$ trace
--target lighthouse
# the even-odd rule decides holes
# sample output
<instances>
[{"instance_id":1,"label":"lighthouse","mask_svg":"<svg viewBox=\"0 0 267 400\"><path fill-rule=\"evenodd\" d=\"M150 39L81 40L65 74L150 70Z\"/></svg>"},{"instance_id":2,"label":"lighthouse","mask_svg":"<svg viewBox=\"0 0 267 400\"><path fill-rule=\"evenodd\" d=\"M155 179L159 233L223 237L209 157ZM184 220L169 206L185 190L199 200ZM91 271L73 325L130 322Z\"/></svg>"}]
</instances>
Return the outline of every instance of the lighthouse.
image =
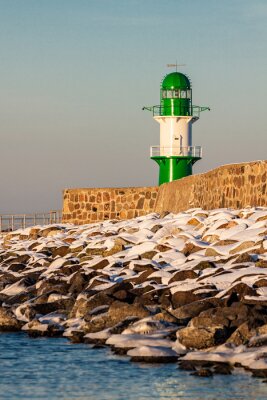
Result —
<instances>
[{"instance_id":1,"label":"lighthouse","mask_svg":"<svg viewBox=\"0 0 267 400\"><path fill-rule=\"evenodd\" d=\"M186 75L176 71L168 74L162 80L160 91L160 105L148 107L143 107L144 110L152 111L154 120L160 124L160 145L150 147L150 158L157 162L159 166L159 185L191 175L192 175L192 167L194 163L202 158L202 150L201 146L193 146L192 137L192 124L198 120L201 112L206 110L210 110L209 107L203 107L192 105L192 90L190 80Z\"/></svg>"}]
</instances>

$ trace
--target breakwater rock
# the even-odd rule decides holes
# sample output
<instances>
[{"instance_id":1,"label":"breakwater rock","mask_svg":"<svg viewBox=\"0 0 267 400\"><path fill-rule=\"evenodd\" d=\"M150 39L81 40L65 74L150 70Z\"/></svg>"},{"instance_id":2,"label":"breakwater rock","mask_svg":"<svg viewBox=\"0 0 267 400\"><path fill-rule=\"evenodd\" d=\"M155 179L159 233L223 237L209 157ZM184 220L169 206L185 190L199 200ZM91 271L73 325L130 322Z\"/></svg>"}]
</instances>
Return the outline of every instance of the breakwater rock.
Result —
<instances>
[{"instance_id":1,"label":"breakwater rock","mask_svg":"<svg viewBox=\"0 0 267 400\"><path fill-rule=\"evenodd\" d=\"M0 235L0 331L24 330L31 336L66 336L73 342L83 342L98 346L109 345L115 353L128 355L132 361L163 362L179 362L181 368L191 370L199 376L209 376L215 373L230 373L236 365L252 371L255 376L267 377L267 208L247 208L240 210L220 209L209 211L193 209L177 214L152 214L125 221L110 220L99 223L76 226L70 224L35 227Z\"/></svg>"}]
</instances>

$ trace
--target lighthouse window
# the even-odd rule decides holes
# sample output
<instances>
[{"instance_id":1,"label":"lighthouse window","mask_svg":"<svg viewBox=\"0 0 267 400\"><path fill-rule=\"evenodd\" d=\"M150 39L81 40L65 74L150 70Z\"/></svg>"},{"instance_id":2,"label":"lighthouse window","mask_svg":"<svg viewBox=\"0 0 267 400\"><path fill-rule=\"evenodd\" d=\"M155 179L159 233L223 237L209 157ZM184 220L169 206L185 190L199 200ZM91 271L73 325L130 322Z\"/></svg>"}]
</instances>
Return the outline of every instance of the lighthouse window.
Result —
<instances>
[{"instance_id":1,"label":"lighthouse window","mask_svg":"<svg viewBox=\"0 0 267 400\"><path fill-rule=\"evenodd\" d=\"M162 90L162 98L179 98L180 91L178 90Z\"/></svg>"},{"instance_id":2,"label":"lighthouse window","mask_svg":"<svg viewBox=\"0 0 267 400\"><path fill-rule=\"evenodd\" d=\"M176 98L191 99L191 90L181 90L177 89L175 90L162 90L162 97L163 99L170 98Z\"/></svg>"}]
</instances>

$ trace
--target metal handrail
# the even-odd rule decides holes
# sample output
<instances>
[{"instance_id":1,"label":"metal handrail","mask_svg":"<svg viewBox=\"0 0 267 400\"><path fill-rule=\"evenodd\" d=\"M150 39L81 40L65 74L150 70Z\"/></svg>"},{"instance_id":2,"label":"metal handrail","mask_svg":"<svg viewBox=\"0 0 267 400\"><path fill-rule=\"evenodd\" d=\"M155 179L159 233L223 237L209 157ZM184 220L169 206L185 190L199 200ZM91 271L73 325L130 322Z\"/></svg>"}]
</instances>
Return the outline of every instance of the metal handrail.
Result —
<instances>
[{"instance_id":1,"label":"metal handrail","mask_svg":"<svg viewBox=\"0 0 267 400\"><path fill-rule=\"evenodd\" d=\"M163 156L168 157L174 156L189 157L193 157L202 158L202 147L200 146L177 147L167 147L155 146L151 146L150 149L150 157L159 157Z\"/></svg>"},{"instance_id":2,"label":"metal handrail","mask_svg":"<svg viewBox=\"0 0 267 400\"><path fill-rule=\"evenodd\" d=\"M188 107L186 106L175 106L177 105L170 106L154 105L156 106L147 107L143 107L143 110L147 110L152 112L154 117L155 116L191 116L199 119L201 111L202 112L207 110L211 111L209 107L204 107L193 105Z\"/></svg>"},{"instance_id":3,"label":"metal handrail","mask_svg":"<svg viewBox=\"0 0 267 400\"><path fill-rule=\"evenodd\" d=\"M24 214L0 214L0 232L8 232L13 231L17 229L24 229L28 227L39 225L47 225L52 224L61 223L62 219L62 214L61 210L55 210L44 213Z\"/></svg>"}]
</instances>

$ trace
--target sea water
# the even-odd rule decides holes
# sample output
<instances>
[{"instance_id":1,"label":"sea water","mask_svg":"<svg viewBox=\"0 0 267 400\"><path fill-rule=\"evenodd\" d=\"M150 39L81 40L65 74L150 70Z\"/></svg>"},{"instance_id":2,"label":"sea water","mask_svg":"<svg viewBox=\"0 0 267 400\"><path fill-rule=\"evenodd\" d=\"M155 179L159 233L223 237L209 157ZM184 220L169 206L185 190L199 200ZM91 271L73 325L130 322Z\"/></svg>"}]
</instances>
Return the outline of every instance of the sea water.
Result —
<instances>
[{"instance_id":1,"label":"sea water","mask_svg":"<svg viewBox=\"0 0 267 400\"><path fill-rule=\"evenodd\" d=\"M131 363L127 357L121 357L113 355L109 348L96 349L84 344L72 344L63 338L43 338L31 339L23 333L11 333L7 334L0 334L0 399L80 399L101 400L184 399L204 400L239 399L262 400L267 398L267 384L261 379L253 378L247 373L236 373L230 376L218 375L208 378L195 377L189 372L178 369L176 364L151 365L139 363Z\"/></svg>"}]
</instances>

